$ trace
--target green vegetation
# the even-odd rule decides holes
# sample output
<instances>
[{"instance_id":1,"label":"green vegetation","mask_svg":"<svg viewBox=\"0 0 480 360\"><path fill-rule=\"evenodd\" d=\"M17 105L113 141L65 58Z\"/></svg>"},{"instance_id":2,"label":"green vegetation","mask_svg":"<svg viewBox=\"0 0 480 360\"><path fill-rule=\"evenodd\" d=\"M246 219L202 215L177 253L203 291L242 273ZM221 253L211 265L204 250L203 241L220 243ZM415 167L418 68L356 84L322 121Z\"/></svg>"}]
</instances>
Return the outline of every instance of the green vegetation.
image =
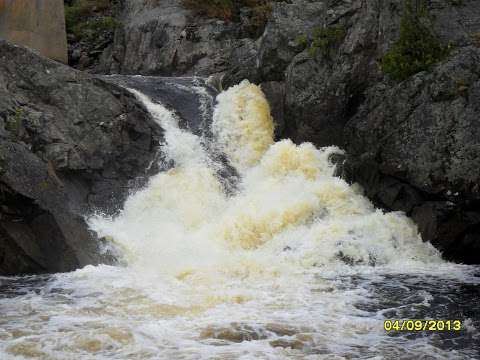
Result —
<instances>
[{"instance_id":1,"label":"green vegetation","mask_svg":"<svg viewBox=\"0 0 480 360\"><path fill-rule=\"evenodd\" d=\"M478 33L475 33L471 36L474 46L479 47L480 47L480 32L476 32Z\"/></svg>"},{"instance_id":2,"label":"green vegetation","mask_svg":"<svg viewBox=\"0 0 480 360\"><path fill-rule=\"evenodd\" d=\"M9 117L7 117L6 125L6 129L11 132L16 134L17 135L19 134L22 126L22 123L24 112L23 108L17 107L13 116Z\"/></svg>"},{"instance_id":3,"label":"green vegetation","mask_svg":"<svg viewBox=\"0 0 480 360\"><path fill-rule=\"evenodd\" d=\"M427 9L424 0L406 0L400 27L400 37L390 50L383 56L381 65L384 73L390 75L393 79L401 81L419 72L430 69L433 65L443 60L449 54L450 48L442 45L435 36L430 28Z\"/></svg>"},{"instance_id":4,"label":"green vegetation","mask_svg":"<svg viewBox=\"0 0 480 360\"><path fill-rule=\"evenodd\" d=\"M296 38L296 43L304 49L308 47L309 46L309 42L308 37L304 34L300 35Z\"/></svg>"},{"instance_id":5,"label":"green vegetation","mask_svg":"<svg viewBox=\"0 0 480 360\"><path fill-rule=\"evenodd\" d=\"M184 3L187 7L209 17L213 17L220 18L226 20L230 20L233 18L235 7L233 0L185 0Z\"/></svg>"},{"instance_id":6,"label":"green vegetation","mask_svg":"<svg viewBox=\"0 0 480 360\"><path fill-rule=\"evenodd\" d=\"M324 28L316 28L310 38L307 35L303 34L297 37L296 41L298 45L302 47L303 49L307 48L309 53L312 57L316 56L319 51L324 58L330 58L334 49L342 42L346 35L346 29L342 26L338 25Z\"/></svg>"},{"instance_id":7,"label":"green vegetation","mask_svg":"<svg viewBox=\"0 0 480 360\"><path fill-rule=\"evenodd\" d=\"M113 17L101 15L112 7L112 0L73 0L70 5L66 4L65 9L65 15L67 32L75 35L79 40L86 39L90 39L100 32L107 31L113 31L118 24L118 23Z\"/></svg>"},{"instance_id":8,"label":"green vegetation","mask_svg":"<svg viewBox=\"0 0 480 360\"><path fill-rule=\"evenodd\" d=\"M272 9L272 3L281 0L183 0L184 5L200 14L210 17L218 18L227 21L232 21L238 18L241 8L245 7L251 9L251 14L250 19L253 26L260 28L264 26L270 17Z\"/></svg>"},{"instance_id":9,"label":"green vegetation","mask_svg":"<svg viewBox=\"0 0 480 360\"><path fill-rule=\"evenodd\" d=\"M346 34L346 30L341 26L332 26L334 27L323 28L325 29L318 28L314 30L313 35L313 39L311 43L308 51L312 57L316 55L319 50L323 56L327 58L331 58L331 51L344 39Z\"/></svg>"}]
</instances>

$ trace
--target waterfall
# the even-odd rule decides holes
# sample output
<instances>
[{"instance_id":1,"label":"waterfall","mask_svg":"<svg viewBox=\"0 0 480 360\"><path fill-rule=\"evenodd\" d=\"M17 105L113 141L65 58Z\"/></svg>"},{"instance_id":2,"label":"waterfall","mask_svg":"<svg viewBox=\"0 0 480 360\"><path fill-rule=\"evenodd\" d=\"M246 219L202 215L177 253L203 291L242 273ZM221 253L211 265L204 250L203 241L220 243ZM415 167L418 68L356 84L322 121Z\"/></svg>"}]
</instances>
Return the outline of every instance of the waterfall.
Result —
<instances>
[{"instance_id":1,"label":"waterfall","mask_svg":"<svg viewBox=\"0 0 480 360\"><path fill-rule=\"evenodd\" d=\"M445 262L431 244L422 241L415 224L404 213L377 210L358 187L337 177L331 157L343 151L335 147L317 148L310 143L296 144L289 140L273 141L274 124L267 101L260 87L245 81L215 96L201 83L184 80L120 77L111 81L123 82L164 130L164 139L160 146L161 160L167 163L144 187L133 192L118 215L109 217L97 214L89 218L89 224L99 237L107 239L118 257L118 266L88 266L72 273L55 275L47 280L40 293L35 291L37 284L25 283L17 297L0 300L0 353L12 358L17 355L37 358L120 359L306 359L358 358L425 357L464 359L473 354L480 335L475 320L463 318L463 335L469 346L453 345L455 350L442 348L433 337L417 334L411 339L386 335L382 325L385 318L421 318L429 315L430 304L437 302L442 309L464 301L458 282L479 284L473 269ZM198 100L194 112L180 98L189 94ZM172 104L164 86L173 87L177 104ZM28 334L17 339L14 334L27 326ZM441 291L448 287L448 296Z\"/></svg>"},{"instance_id":2,"label":"waterfall","mask_svg":"<svg viewBox=\"0 0 480 360\"><path fill-rule=\"evenodd\" d=\"M441 263L440 256L430 244L422 242L415 225L402 213L385 213L374 208L357 186L351 186L334 175L335 167L329 160L332 154L342 153L340 149L333 147L318 149L308 142L297 146L289 140L273 141L273 124L268 103L259 87L245 81L219 95L211 124L215 148L224 152L240 176L238 191L232 195L226 194L217 174L219 164L215 163L204 145L205 139L180 128L173 112L136 90L131 90L150 112L165 131L165 142L161 149L174 164L173 168L152 178L147 187L132 195L127 201L123 212L114 219L99 217L90 219L91 226L99 235L113 240L119 246L127 264L176 277L182 276L183 280L195 279L206 271L216 271L226 276L243 276L257 272L264 274L272 273L308 271L316 267L336 265L373 265L403 266L413 263Z\"/></svg>"}]
</instances>

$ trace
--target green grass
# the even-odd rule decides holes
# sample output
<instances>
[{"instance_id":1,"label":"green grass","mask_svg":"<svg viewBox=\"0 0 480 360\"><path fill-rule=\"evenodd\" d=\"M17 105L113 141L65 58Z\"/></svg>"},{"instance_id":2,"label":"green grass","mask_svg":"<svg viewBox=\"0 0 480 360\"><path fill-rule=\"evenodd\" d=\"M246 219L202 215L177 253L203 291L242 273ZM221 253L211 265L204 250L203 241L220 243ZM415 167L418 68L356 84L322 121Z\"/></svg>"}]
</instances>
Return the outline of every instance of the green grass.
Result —
<instances>
[{"instance_id":1,"label":"green grass","mask_svg":"<svg viewBox=\"0 0 480 360\"><path fill-rule=\"evenodd\" d=\"M450 48L441 44L428 24L429 20L426 5L423 0L406 0L400 28L400 37L390 50L383 56L381 64L383 72L398 81L402 81L419 72L431 69L432 66L446 58L450 52Z\"/></svg>"}]
</instances>

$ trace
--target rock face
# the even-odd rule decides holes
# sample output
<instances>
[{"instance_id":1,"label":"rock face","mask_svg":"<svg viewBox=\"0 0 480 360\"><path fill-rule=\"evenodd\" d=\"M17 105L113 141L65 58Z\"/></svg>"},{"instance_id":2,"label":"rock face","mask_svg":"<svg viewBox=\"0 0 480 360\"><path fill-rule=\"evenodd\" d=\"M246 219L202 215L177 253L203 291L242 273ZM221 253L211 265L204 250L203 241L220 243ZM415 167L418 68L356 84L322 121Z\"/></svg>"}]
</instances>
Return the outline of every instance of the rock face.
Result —
<instances>
[{"instance_id":1,"label":"rock face","mask_svg":"<svg viewBox=\"0 0 480 360\"><path fill-rule=\"evenodd\" d=\"M430 241L440 249L446 258L469 263L480 263L479 151L480 145L478 118L480 102L478 97L480 13L480 4L472 0L456 4L439 1L429 1L429 10L432 29L441 42L452 47L451 55L431 71L420 73L401 83L391 81L382 73L379 61L399 35L399 24L402 13L402 1L343 1L331 2L317 22L321 28L341 27L344 31L343 36L326 54L319 51L314 55L306 51L294 55L285 72L286 114L286 131L284 135L299 141L311 141L320 146L335 144L344 147L349 155L345 169L345 176L363 185L368 196L385 209L404 211L417 222L424 239ZM285 63L285 54L293 54L284 49L276 68ZM272 18L287 16L285 11L276 11ZM280 31L284 35L293 30ZM264 36L268 36L269 24Z\"/></svg>"},{"instance_id":2,"label":"rock face","mask_svg":"<svg viewBox=\"0 0 480 360\"><path fill-rule=\"evenodd\" d=\"M342 38L332 45L328 52L318 49L313 57L308 51L304 51L292 58L286 71L286 105L290 126L288 135L299 141L311 140L320 145L336 144L344 147L348 141L345 137L343 130L348 121L356 115L359 108L366 100L368 89L382 82L387 89L397 84L387 80L380 69L380 59L398 38L404 0L390 0L386 1L336 1L326 8L322 16L318 16L317 27L321 29L341 28L343 32ZM463 1L461 6L442 1L429 1L429 17L433 20L429 24L441 43L448 44L454 48L460 48L473 44L480 30L480 7L476 1ZM281 11L273 17L282 16Z\"/></svg>"},{"instance_id":3,"label":"rock face","mask_svg":"<svg viewBox=\"0 0 480 360\"><path fill-rule=\"evenodd\" d=\"M466 262L480 262L480 125L478 121L480 112L480 49L472 47L460 48L447 62L438 66L430 73L421 73L397 85L388 87L381 83L366 92L366 99L355 116L349 121L346 129L347 147L350 157L349 171L352 179L359 181L365 186L371 198L386 207L408 212L419 225L424 238L442 249L447 257Z\"/></svg>"},{"instance_id":4,"label":"rock face","mask_svg":"<svg viewBox=\"0 0 480 360\"><path fill-rule=\"evenodd\" d=\"M108 73L159 75L177 76L182 75L209 75L213 73L224 71L229 67L232 49L252 46L253 40L246 38L247 27L232 22L228 23L223 20L199 17L184 7L181 0L125 0L123 4L123 10L119 18L122 24L116 31L114 43L102 56L99 70Z\"/></svg>"},{"instance_id":5,"label":"rock face","mask_svg":"<svg viewBox=\"0 0 480 360\"><path fill-rule=\"evenodd\" d=\"M13 43L23 45L38 51L45 56L67 64L67 44L65 26L64 5L63 0L0 0L0 39L4 39Z\"/></svg>"},{"instance_id":6,"label":"rock face","mask_svg":"<svg viewBox=\"0 0 480 360\"><path fill-rule=\"evenodd\" d=\"M68 271L84 265L106 260L100 253L96 240L86 226L84 216L96 211L114 213L140 178L146 175L145 170L154 158L162 131L131 95L121 88L41 57L25 49L0 40L0 275L11 274Z\"/></svg>"}]
</instances>

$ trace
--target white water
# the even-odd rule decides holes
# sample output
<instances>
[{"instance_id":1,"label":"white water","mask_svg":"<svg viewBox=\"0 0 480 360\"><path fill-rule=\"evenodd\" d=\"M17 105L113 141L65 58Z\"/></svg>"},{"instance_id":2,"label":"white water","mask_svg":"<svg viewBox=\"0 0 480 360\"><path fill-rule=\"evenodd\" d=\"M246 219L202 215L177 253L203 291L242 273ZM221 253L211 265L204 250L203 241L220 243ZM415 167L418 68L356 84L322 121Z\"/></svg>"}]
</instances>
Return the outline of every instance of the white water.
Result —
<instances>
[{"instance_id":1,"label":"white water","mask_svg":"<svg viewBox=\"0 0 480 360\"><path fill-rule=\"evenodd\" d=\"M387 274L436 275L444 279L466 279L464 268L446 263L432 246L422 242L415 225L401 213L384 213L374 208L357 186L351 186L334 175L334 166L329 161L330 154L342 152L336 148L317 149L311 144L296 145L288 140L273 142L273 124L267 102L258 86L245 82L219 95L212 126L216 146L228 155L240 175L237 193L228 196L216 174L219 167L210 157L203 144L207 141L180 129L173 113L132 89L165 130L165 143L161 149L175 164L175 168L152 177L147 187L129 197L122 213L114 219L98 216L90 219L91 229L110 240L120 255L122 266L90 266L72 273L56 275L40 293L30 292L19 302L15 297L0 302L4 317L0 323L0 358L81 359L293 359L393 358L402 355L417 357L428 354L436 358L466 358L464 354L438 348L426 338L404 343L384 335L382 314L369 315L354 305L369 300L369 288L350 283L355 276L367 276L370 282ZM427 307L432 296L426 291L420 294L419 304Z\"/></svg>"}]
</instances>

